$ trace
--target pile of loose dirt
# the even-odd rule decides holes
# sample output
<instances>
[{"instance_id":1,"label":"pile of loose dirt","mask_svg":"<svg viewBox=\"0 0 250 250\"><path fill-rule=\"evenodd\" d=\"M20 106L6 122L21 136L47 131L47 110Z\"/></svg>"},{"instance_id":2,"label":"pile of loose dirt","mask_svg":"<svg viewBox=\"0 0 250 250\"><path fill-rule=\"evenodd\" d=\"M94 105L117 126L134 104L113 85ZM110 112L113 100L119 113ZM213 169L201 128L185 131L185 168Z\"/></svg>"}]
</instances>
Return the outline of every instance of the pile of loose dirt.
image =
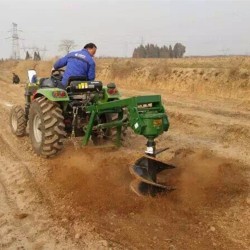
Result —
<instances>
[{"instance_id":1,"label":"pile of loose dirt","mask_svg":"<svg viewBox=\"0 0 250 250\"><path fill-rule=\"evenodd\" d=\"M142 199L133 195L128 187L132 179L127 168L138 158L138 154L125 149L116 151L107 149L94 149L75 150L70 145L61 156L49 162L51 168L50 181L57 187L60 199L64 199L68 206L59 211L60 216L81 222L82 217L95 224L94 230L103 235L112 241L119 241L126 245L128 238L131 245L136 247L149 246L155 238L154 247L160 248L173 245L180 249L186 246L179 239L185 238L185 244L192 244L192 249L205 248L213 244L222 247L229 244L235 245L235 249L240 249L228 238L224 239L219 226L216 233L211 234L210 227L217 225L213 219L215 215L223 217L223 209L230 207L241 197L247 197L247 192L249 185L244 174L244 167L225 159L214 156L211 152L186 149L179 149L169 162L177 168L166 171L159 177L160 181L175 186L176 190L170 193L162 194L158 197ZM199 234L195 235L198 229ZM206 235L206 239L202 236Z\"/></svg>"}]
</instances>

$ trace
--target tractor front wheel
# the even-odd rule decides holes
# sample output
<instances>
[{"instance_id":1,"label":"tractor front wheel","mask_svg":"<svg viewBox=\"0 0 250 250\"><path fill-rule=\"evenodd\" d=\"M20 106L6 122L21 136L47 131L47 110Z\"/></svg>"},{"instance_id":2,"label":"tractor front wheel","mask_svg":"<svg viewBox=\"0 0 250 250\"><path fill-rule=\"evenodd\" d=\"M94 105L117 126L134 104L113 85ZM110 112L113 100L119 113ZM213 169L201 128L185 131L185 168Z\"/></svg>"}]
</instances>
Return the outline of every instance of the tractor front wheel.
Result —
<instances>
[{"instance_id":1,"label":"tractor front wheel","mask_svg":"<svg viewBox=\"0 0 250 250\"><path fill-rule=\"evenodd\" d=\"M65 136L65 126L63 121L64 119L61 108L57 103L50 101L44 97L39 97L32 102L30 107L29 118L29 136L30 136L33 149L38 155L47 156L47 157L52 156L58 153L63 147L63 139Z\"/></svg>"}]
</instances>

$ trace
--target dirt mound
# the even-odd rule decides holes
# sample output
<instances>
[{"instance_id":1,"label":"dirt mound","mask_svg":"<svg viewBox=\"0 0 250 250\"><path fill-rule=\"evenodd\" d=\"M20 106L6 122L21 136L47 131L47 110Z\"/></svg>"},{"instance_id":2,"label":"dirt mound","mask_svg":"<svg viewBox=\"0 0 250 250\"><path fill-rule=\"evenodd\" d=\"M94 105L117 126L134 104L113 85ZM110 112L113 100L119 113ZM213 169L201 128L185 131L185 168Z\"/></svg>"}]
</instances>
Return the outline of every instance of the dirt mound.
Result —
<instances>
[{"instance_id":1,"label":"dirt mound","mask_svg":"<svg viewBox=\"0 0 250 250\"><path fill-rule=\"evenodd\" d=\"M202 206L218 208L221 206L228 206L231 199L236 197L246 191L248 187L248 183L244 175L244 168L235 163L234 164L229 160L217 157L208 151L192 151L184 149L176 152L173 161L180 167L176 173L176 176L172 176L172 180L178 188L177 193L178 195L174 198L179 202L180 202L186 207L193 207Z\"/></svg>"},{"instance_id":2,"label":"dirt mound","mask_svg":"<svg viewBox=\"0 0 250 250\"><path fill-rule=\"evenodd\" d=\"M250 92L250 61L249 57L232 57L218 58L196 58L174 59L173 60L165 59L99 59L97 67L98 69L98 78L107 81L116 81L120 87L133 89L157 91L160 93L164 92L168 94L173 93L184 95L192 95L195 97L211 97L234 98L238 99L249 100Z\"/></svg>"},{"instance_id":3,"label":"dirt mound","mask_svg":"<svg viewBox=\"0 0 250 250\"><path fill-rule=\"evenodd\" d=\"M123 212L130 213L134 208L128 209L133 203L127 204L123 202L132 196L128 187L131 180L133 179L128 172L128 167L137 159L138 155L122 150L105 149L88 149L74 150L73 146L67 148L64 154L50 161L52 169L51 178L59 182L64 183L63 186L66 190L76 191L76 201L81 206L98 202L96 205L99 212L105 212L111 208L116 209L119 213ZM244 169L224 159L214 156L211 152L205 151L195 151L183 149L176 152L174 157L169 162L177 167L176 169L163 172L159 178L169 184L178 187L174 193L174 200L172 200L172 193L161 195L157 198L177 203L193 206L201 205L214 205L210 202L215 200L217 205L226 205L227 194L232 198L233 193L237 195L247 189L247 183L242 172ZM132 199L136 206L138 206L136 198ZM141 199L138 200L142 204ZM198 204L194 203L196 200Z\"/></svg>"},{"instance_id":4,"label":"dirt mound","mask_svg":"<svg viewBox=\"0 0 250 250\"><path fill-rule=\"evenodd\" d=\"M130 194L128 187L131 180L131 177L128 171L128 166L133 163L133 158L129 159L127 155L123 154L117 150L109 149L87 149L75 150L73 146L69 146L65 151L63 155L51 160L50 164L53 170L52 173L52 178L56 182L63 183L63 187L70 192L74 191L74 201L81 207L91 207L96 206L98 209L98 213L105 214L107 210L112 210L115 202L115 206L121 214L124 211L130 212L134 210L133 204L124 204L124 200L129 198ZM121 199L121 194L122 194L124 199Z\"/></svg>"}]
</instances>

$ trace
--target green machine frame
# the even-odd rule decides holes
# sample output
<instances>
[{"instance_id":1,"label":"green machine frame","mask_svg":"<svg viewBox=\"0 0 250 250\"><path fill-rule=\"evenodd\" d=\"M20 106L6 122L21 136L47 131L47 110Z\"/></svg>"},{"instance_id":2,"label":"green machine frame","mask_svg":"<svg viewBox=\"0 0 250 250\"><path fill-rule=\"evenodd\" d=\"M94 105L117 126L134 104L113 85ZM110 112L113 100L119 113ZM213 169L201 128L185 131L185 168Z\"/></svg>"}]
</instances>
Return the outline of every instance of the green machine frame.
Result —
<instances>
[{"instance_id":1,"label":"green machine frame","mask_svg":"<svg viewBox=\"0 0 250 250\"><path fill-rule=\"evenodd\" d=\"M99 115L108 113L117 114L118 118L113 121L97 125L97 128L101 129L110 128L116 128L117 131L116 136L116 144L119 146L121 143L122 126L131 127L136 134L142 135L148 139L148 141L154 141L154 139L165 131L167 131L169 127L169 122L162 103L160 95L150 95L148 96L139 96L118 100L116 100L104 103L97 103L87 107L87 112L91 113L89 122L87 127L85 133L82 144L85 146L88 142L91 135L94 124L95 118Z\"/></svg>"}]
</instances>

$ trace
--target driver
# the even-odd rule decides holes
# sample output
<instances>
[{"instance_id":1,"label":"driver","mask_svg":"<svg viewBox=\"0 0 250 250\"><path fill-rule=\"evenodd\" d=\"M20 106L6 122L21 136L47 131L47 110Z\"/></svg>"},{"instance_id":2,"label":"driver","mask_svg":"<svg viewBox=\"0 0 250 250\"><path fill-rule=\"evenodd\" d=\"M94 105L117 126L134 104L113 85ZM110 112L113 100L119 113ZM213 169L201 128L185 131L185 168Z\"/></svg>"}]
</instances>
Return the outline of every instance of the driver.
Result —
<instances>
[{"instance_id":1,"label":"driver","mask_svg":"<svg viewBox=\"0 0 250 250\"><path fill-rule=\"evenodd\" d=\"M73 76L78 77L86 77L86 80L90 80L91 81L95 79L95 62L93 59L97 49L96 45L93 43L87 43L82 50L78 51L71 52L69 53L65 56L56 61L52 69L53 70L57 70L63 67L67 66L62 80L62 86L59 87L65 88L67 87L68 79Z\"/></svg>"}]
</instances>

